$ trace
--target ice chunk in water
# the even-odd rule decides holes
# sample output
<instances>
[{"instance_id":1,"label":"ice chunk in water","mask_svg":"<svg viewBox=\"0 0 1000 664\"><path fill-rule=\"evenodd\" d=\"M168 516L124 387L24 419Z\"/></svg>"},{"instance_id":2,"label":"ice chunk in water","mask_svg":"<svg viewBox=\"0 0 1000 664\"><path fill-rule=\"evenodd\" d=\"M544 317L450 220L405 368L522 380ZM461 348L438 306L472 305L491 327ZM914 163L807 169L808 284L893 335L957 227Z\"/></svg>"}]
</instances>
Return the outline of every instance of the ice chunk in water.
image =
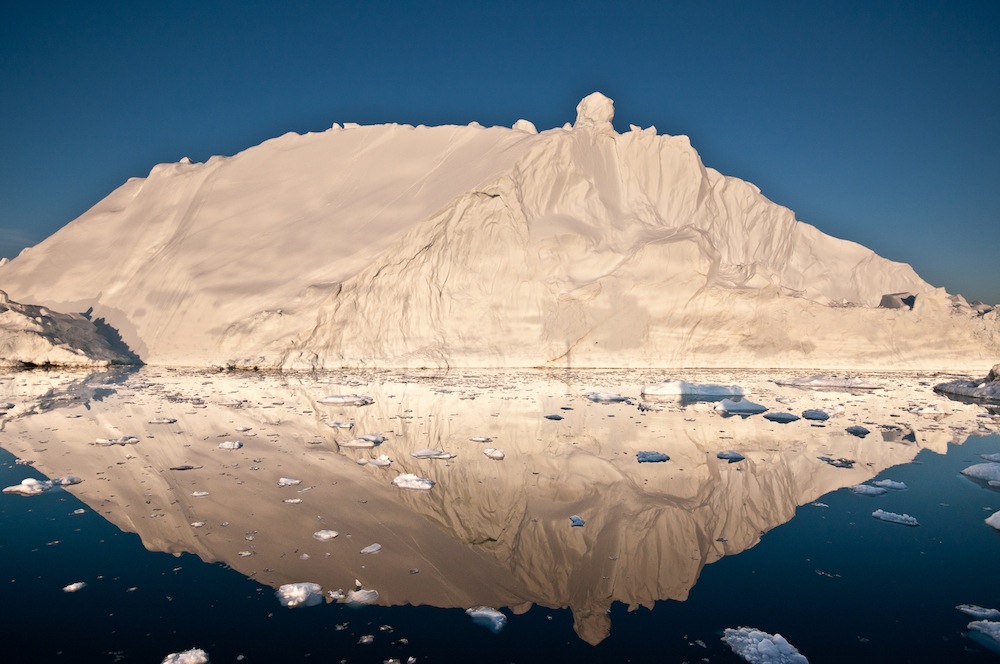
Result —
<instances>
[{"instance_id":1,"label":"ice chunk in water","mask_svg":"<svg viewBox=\"0 0 1000 664\"><path fill-rule=\"evenodd\" d=\"M741 396L745 393L739 385L702 384L692 383L681 380L676 380L655 384L645 385L641 390L641 394L648 396L678 396L713 397Z\"/></svg>"},{"instance_id":2,"label":"ice chunk in water","mask_svg":"<svg viewBox=\"0 0 1000 664\"><path fill-rule=\"evenodd\" d=\"M86 586L86 582L75 582L64 587L62 591L69 593L76 592L82 589Z\"/></svg>"},{"instance_id":3,"label":"ice chunk in water","mask_svg":"<svg viewBox=\"0 0 1000 664\"><path fill-rule=\"evenodd\" d=\"M984 481L1000 481L1000 463L986 462L988 463L975 464L959 472L965 475L972 478Z\"/></svg>"},{"instance_id":4,"label":"ice chunk in water","mask_svg":"<svg viewBox=\"0 0 1000 664\"><path fill-rule=\"evenodd\" d=\"M283 477L280 477L277 483L279 487L283 487L296 485L301 484L302 480L295 479Z\"/></svg>"},{"instance_id":5,"label":"ice chunk in water","mask_svg":"<svg viewBox=\"0 0 1000 664\"><path fill-rule=\"evenodd\" d=\"M664 453L653 451L639 451L637 454L637 461L640 463L655 463L668 461L670 457Z\"/></svg>"},{"instance_id":6,"label":"ice chunk in water","mask_svg":"<svg viewBox=\"0 0 1000 664\"><path fill-rule=\"evenodd\" d=\"M589 392L584 394L584 397L594 402L601 403L614 403L629 402L629 398L616 393L606 392Z\"/></svg>"},{"instance_id":7,"label":"ice chunk in water","mask_svg":"<svg viewBox=\"0 0 1000 664\"><path fill-rule=\"evenodd\" d=\"M429 490L436 484L431 480L426 478L422 478L410 473L402 473L390 482L395 486L399 488L417 490Z\"/></svg>"},{"instance_id":8,"label":"ice chunk in water","mask_svg":"<svg viewBox=\"0 0 1000 664\"><path fill-rule=\"evenodd\" d=\"M358 604L370 604L375 602L379 596L376 590L360 588L359 589L348 591L346 599L349 603Z\"/></svg>"},{"instance_id":9,"label":"ice chunk in water","mask_svg":"<svg viewBox=\"0 0 1000 664\"><path fill-rule=\"evenodd\" d=\"M802 417L808 420L819 421L825 421L829 419L829 415L825 411L818 409L808 409L802 412Z\"/></svg>"},{"instance_id":10,"label":"ice chunk in water","mask_svg":"<svg viewBox=\"0 0 1000 664\"><path fill-rule=\"evenodd\" d=\"M764 406L745 399L738 400L733 400L726 398L721 401L715 406L715 410L719 411L724 415L735 415L748 416L753 414L762 413L769 409Z\"/></svg>"},{"instance_id":11,"label":"ice chunk in water","mask_svg":"<svg viewBox=\"0 0 1000 664\"><path fill-rule=\"evenodd\" d=\"M743 460L746 458L741 454L732 450L722 451L717 453L717 458L724 460L726 460L730 463L735 463Z\"/></svg>"},{"instance_id":12,"label":"ice chunk in water","mask_svg":"<svg viewBox=\"0 0 1000 664\"><path fill-rule=\"evenodd\" d=\"M849 487L849 490L856 494L861 495L873 496L880 495L887 493L887 489L882 487L872 486L864 484L859 484Z\"/></svg>"},{"instance_id":13,"label":"ice chunk in water","mask_svg":"<svg viewBox=\"0 0 1000 664\"><path fill-rule=\"evenodd\" d=\"M1000 510L986 519L985 518L985 522L990 526L1000 531Z\"/></svg>"},{"instance_id":14,"label":"ice chunk in water","mask_svg":"<svg viewBox=\"0 0 1000 664\"><path fill-rule=\"evenodd\" d=\"M194 648L177 653L172 653L162 660L162 664L208 664L209 660L208 654L203 650L198 648Z\"/></svg>"},{"instance_id":15,"label":"ice chunk in water","mask_svg":"<svg viewBox=\"0 0 1000 664\"><path fill-rule=\"evenodd\" d=\"M996 620L1000 619L1000 610L982 607L977 605L967 604L956 605L955 608L974 618L981 620Z\"/></svg>"},{"instance_id":16,"label":"ice chunk in water","mask_svg":"<svg viewBox=\"0 0 1000 664\"><path fill-rule=\"evenodd\" d=\"M894 490L905 490L908 488L906 484L902 482L886 479L871 482L874 486Z\"/></svg>"},{"instance_id":17,"label":"ice chunk in water","mask_svg":"<svg viewBox=\"0 0 1000 664\"><path fill-rule=\"evenodd\" d=\"M772 635L754 628L741 627L737 629L727 628L724 632L722 639L735 653L751 664L808 664L807 658L799 653L786 639L779 634Z\"/></svg>"},{"instance_id":18,"label":"ice chunk in water","mask_svg":"<svg viewBox=\"0 0 1000 664\"><path fill-rule=\"evenodd\" d=\"M289 608L294 608L302 606L314 606L323 602L323 597L320 585L315 583L304 582L302 583L294 583L281 585L275 593L282 605Z\"/></svg>"},{"instance_id":19,"label":"ice chunk in water","mask_svg":"<svg viewBox=\"0 0 1000 664\"><path fill-rule=\"evenodd\" d=\"M766 413L763 417L768 420L776 423L785 424L797 421L802 418L793 414L785 412L779 412L775 413Z\"/></svg>"},{"instance_id":20,"label":"ice chunk in water","mask_svg":"<svg viewBox=\"0 0 1000 664\"><path fill-rule=\"evenodd\" d=\"M332 530L321 530L313 533L313 538L319 541L329 541L339 536L339 532Z\"/></svg>"},{"instance_id":21,"label":"ice chunk in water","mask_svg":"<svg viewBox=\"0 0 1000 664\"><path fill-rule=\"evenodd\" d=\"M967 626L970 631L968 636L990 650L996 653L1000 653L1000 622L984 620L970 622Z\"/></svg>"},{"instance_id":22,"label":"ice chunk in water","mask_svg":"<svg viewBox=\"0 0 1000 664\"><path fill-rule=\"evenodd\" d=\"M450 459L455 457L456 455L445 451L428 449L421 449L411 452L411 456L418 459Z\"/></svg>"},{"instance_id":23,"label":"ice chunk in water","mask_svg":"<svg viewBox=\"0 0 1000 664\"><path fill-rule=\"evenodd\" d=\"M871 514L874 518L892 523L909 526L919 526L918 521L913 517L907 514L899 514L878 509Z\"/></svg>"},{"instance_id":24,"label":"ice chunk in water","mask_svg":"<svg viewBox=\"0 0 1000 664\"><path fill-rule=\"evenodd\" d=\"M18 494L26 496L38 495L50 490L55 486L63 486L77 484L83 481L81 478L71 475L63 477L59 477L49 480L40 480L33 478L27 478L22 480L21 484L4 488L2 492L8 494Z\"/></svg>"},{"instance_id":25,"label":"ice chunk in water","mask_svg":"<svg viewBox=\"0 0 1000 664\"><path fill-rule=\"evenodd\" d=\"M492 442L492 438L488 437L473 437L469 439L471 442L484 443L488 443Z\"/></svg>"},{"instance_id":26,"label":"ice chunk in water","mask_svg":"<svg viewBox=\"0 0 1000 664\"><path fill-rule=\"evenodd\" d=\"M863 438L870 434L870 430L862 426L858 425L854 425L846 428L845 431L848 433L857 437Z\"/></svg>"},{"instance_id":27,"label":"ice chunk in water","mask_svg":"<svg viewBox=\"0 0 1000 664\"><path fill-rule=\"evenodd\" d=\"M483 454L489 458L493 460L502 460L505 458L505 454L502 450L495 448L490 447L483 450Z\"/></svg>"},{"instance_id":28,"label":"ice chunk in water","mask_svg":"<svg viewBox=\"0 0 1000 664\"><path fill-rule=\"evenodd\" d=\"M579 516L576 515L569 517L571 523L571 527L581 527L585 525L585 520Z\"/></svg>"},{"instance_id":29,"label":"ice chunk in water","mask_svg":"<svg viewBox=\"0 0 1000 664\"><path fill-rule=\"evenodd\" d=\"M378 543L374 543L361 549L360 553L365 554L372 554L377 553L381 550L382 546Z\"/></svg>"},{"instance_id":30,"label":"ice chunk in water","mask_svg":"<svg viewBox=\"0 0 1000 664\"><path fill-rule=\"evenodd\" d=\"M466 613L470 616L475 624L483 626L498 634L505 626L508 618L498 610L491 607L483 606L478 606L467 609Z\"/></svg>"},{"instance_id":31,"label":"ice chunk in water","mask_svg":"<svg viewBox=\"0 0 1000 664\"><path fill-rule=\"evenodd\" d=\"M243 442L236 440L238 441L225 441L219 444L220 449L230 450L234 450L239 449L243 447Z\"/></svg>"},{"instance_id":32,"label":"ice chunk in water","mask_svg":"<svg viewBox=\"0 0 1000 664\"><path fill-rule=\"evenodd\" d=\"M995 463L1000 463L1000 453L992 453L990 454L981 454L980 457L987 461Z\"/></svg>"},{"instance_id":33,"label":"ice chunk in water","mask_svg":"<svg viewBox=\"0 0 1000 664\"><path fill-rule=\"evenodd\" d=\"M148 423L153 424L171 424L176 423L177 419L166 417L157 417L149 420L148 419Z\"/></svg>"}]
</instances>

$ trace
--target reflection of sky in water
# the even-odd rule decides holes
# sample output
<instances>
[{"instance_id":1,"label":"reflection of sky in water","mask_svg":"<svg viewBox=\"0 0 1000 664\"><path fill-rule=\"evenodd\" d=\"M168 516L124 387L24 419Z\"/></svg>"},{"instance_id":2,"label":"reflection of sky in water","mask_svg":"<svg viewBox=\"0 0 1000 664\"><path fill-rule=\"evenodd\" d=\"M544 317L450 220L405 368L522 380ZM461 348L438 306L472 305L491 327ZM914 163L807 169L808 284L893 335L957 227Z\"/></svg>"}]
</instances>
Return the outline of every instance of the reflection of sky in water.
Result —
<instances>
[{"instance_id":1,"label":"reflection of sky in water","mask_svg":"<svg viewBox=\"0 0 1000 664\"><path fill-rule=\"evenodd\" d=\"M431 381L390 373L317 384L316 378L158 374L148 369L118 381L115 395L91 376L62 393L90 389L102 398L61 402L67 407L5 422L3 445L53 476L73 472L87 480L70 491L119 528L138 532L147 549L180 555L142 554L134 540L94 514L70 515L80 505L69 491L30 498L3 496L3 523L19 537L0 551L24 601L36 591L94 617L114 612L121 627L112 634L98 624L80 643L160 657L196 645L227 662L225 653L281 656L255 630L277 630L295 644L289 652L318 652L318 634L365 659L434 654L435 660L534 659L534 648L604 661L617 649L631 657L661 652L666 641L678 660L724 653L716 632L744 623L784 635L813 661L842 641L860 658L900 644L898 615L923 610L921 622L954 640L941 658L966 657L959 603L1000 604L973 587L1000 587L987 559L997 556L995 533L981 523L996 493L955 475L976 459L976 450L995 451L997 438L977 439L939 455L978 426L980 409L959 404L942 419L912 417L905 408L937 398L905 386L897 396L780 392L794 403L774 402L779 390L758 377L752 400L790 411L843 405L846 413L825 423L772 424L759 417L723 419L707 405L656 402L651 412L633 405L592 403L581 396L592 388L611 389L636 398L639 384L627 373L563 375L558 382L522 374L450 376ZM354 578L379 591L379 603L430 605L448 609L396 607L281 609L268 586L311 580L329 590L353 588ZM463 609L484 603L518 613L498 636L472 625ZM910 489L871 499L836 490L877 475L906 482ZM842 429L860 422L905 430L910 441L859 440ZM11 402L53 398L52 386L34 385L23 374L21 383L0 383ZM402 492L388 484L399 472L412 472L437 482L430 492ZM337 393L371 394L377 403L363 407L325 407L316 400ZM870 519L874 508L914 514L923 525L912 530ZM385 433L387 441L375 449L337 449L337 443L362 433ZM232 618L225 630L207 629L195 617L207 606ZM110 434L139 436L139 444L101 448L88 444ZM241 451L218 450L240 425L253 427ZM408 453L428 447L458 454L450 461L413 459ZM666 463L638 465L635 453L648 449L670 453ZM477 435L507 452L503 462L487 459ZM853 469L835 468L818 460L819 455L857 459ZM124 634L135 630L161 634L158 649ZM821 623L843 625L834 638L803 606L823 606ZM5 465L5 487L35 472ZM393 457L389 469L358 466L357 459ZM730 448L748 457L735 465L714 457ZM158 616L184 637L179 644L155 624ZM328 543L311 538L322 527L341 532ZM299 487L277 487L279 475L304 479ZM326 420L355 420L354 430L332 429ZM66 595L60 588L78 580L89 585ZM383 544L379 554L358 554L373 541ZM166 414L179 420L173 425L147 423ZM353 645L367 632L377 636L371 646ZM205 566L184 552L233 567ZM569 515L584 516L585 527L571 528ZM182 460L201 469L170 472ZM452 633L463 645L440 649ZM567 418L555 423L542 417L556 411ZM977 570L951 571L971 560ZM412 646L390 645L403 636ZM352 624L338 632L330 622Z\"/></svg>"}]
</instances>

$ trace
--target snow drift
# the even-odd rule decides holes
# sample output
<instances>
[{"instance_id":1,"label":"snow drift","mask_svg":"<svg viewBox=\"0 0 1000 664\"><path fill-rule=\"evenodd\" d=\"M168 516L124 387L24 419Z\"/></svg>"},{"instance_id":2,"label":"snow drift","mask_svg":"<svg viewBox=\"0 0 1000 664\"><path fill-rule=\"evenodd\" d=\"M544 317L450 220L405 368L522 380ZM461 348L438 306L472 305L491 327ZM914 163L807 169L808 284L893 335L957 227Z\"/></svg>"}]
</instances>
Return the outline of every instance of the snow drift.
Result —
<instances>
[{"instance_id":1,"label":"snow drift","mask_svg":"<svg viewBox=\"0 0 1000 664\"><path fill-rule=\"evenodd\" d=\"M803 367L846 368L978 368L1000 356L996 313L971 307L922 281L908 265L885 260L860 245L827 236L764 197L755 186L705 167L686 136L657 135L655 128L614 132L612 101L596 92L581 102L575 126L539 132L523 120L512 128L336 125L318 134L286 134L231 157L156 166L145 179L131 179L67 227L0 268L0 286L20 299L71 312L93 308L145 362L160 365L326 368L345 366ZM912 307L879 308L883 294L912 293Z\"/></svg>"}]
</instances>

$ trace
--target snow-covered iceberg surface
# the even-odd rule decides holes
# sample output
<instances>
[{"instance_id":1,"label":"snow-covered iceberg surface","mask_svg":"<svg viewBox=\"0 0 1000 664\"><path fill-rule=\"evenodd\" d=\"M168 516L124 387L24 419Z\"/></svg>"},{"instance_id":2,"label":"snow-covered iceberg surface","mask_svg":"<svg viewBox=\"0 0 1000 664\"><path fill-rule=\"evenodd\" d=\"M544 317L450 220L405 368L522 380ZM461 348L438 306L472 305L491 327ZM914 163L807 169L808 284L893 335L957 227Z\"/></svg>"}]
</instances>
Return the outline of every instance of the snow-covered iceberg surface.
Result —
<instances>
[{"instance_id":1,"label":"snow-covered iceberg surface","mask_svg":"<svg viewBox=\"0 0 1000 664\"><path fill-rule=\"evenodd\" d=\"M785 369L970 369L1000 355L997 311L962 306L920 278L909 265L886 260L860 245L826 235L763 196L756 186L705 167L688 138L646 131L614 132L611 100L596 93L583 100L571 130L468 126L415 127L391 124L282 135L231 157L156 165L145 178L132 178L72 223L0 268L0 284L17 299L60 310L93 308L145 362L157 365L321 369L345 367L752 367ZM881 305L884 294L902 294L899 309Z\"/></svg>"},{"instance_id":2,"label":"snow-covered iceberg surface","mask_svg":"<svg viewBox=\"0 0 1000 664\"><path fill-rule=\"evenodd\" d=\"M38 495L46 492L57 486L65 486L77 484L83 481L81 478L70 475L68 476L55 478L50 480L40 480L33 478L25 478L20 484L4 488L2 492L6 494L18 494L26 496Z\"/></svg>"},{"instance_id":3,"label":"snow-covered iceberg surface","mask_svg":"<svg viewBox=\"0 0 1000 664\"><path fill-rule=\"evenodd\" d=\"M741 627L737 629L727 628L724 632L722 639L735 653L751 664L808 664L807 658L799 653L797 649L779 634L769 634L754 628Z\"/></svg>"},{"instance_id":4,"label":"snow-covered iceberg surface","mask_svg":"<svg viewBox=\"0 0 1000 664\"><path fill-rule=\"evenodd\" d=\"M119 342L114 344L114 332L109 337L108 330L83 315L59 313L43 306L35 306L12 301L4 291L0 291L0 368L12 368L39 366L78 366L95 367L116 364L136 364L138 359Z\"/></svg>"},{"instance_id":5,"label":"snow-covered iceberg surface","mask_svg":"<svg viewBox=\"0 0 1000 664\"><path fill-rule=\"evenodd\" d=\"M984 380L972 380L962 379L939 384L934 387L934 391L947 395L952 395L965 398L1000 403L1000 364L995 364Z\"/></svg>"}]
</instances>

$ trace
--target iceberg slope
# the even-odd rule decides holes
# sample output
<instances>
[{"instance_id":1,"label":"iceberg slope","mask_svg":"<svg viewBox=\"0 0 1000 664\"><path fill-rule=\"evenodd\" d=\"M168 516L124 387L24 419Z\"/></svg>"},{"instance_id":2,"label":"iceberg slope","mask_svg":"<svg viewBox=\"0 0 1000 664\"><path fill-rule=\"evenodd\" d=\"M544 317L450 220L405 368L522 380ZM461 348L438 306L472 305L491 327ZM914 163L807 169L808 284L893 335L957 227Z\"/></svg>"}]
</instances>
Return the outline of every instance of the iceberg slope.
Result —
<instances>
[{"instance_id":1,"label":"iceberg slope","mask_svg":"<svg viewBox=\"0 0 1000 664\"><path fill-rule=\"evenodd\" d=\"M335 128L320 134L286 135L229 158L157 166L147 179L130 181L66 228L0 269L0 284L22 298L66 309L94 307L149 364L322 368L345 366L758 366L799 368L971 368L994 362L1000 346L996 314L957 309L944 291L928 285L907 265L883 259L861 245L827 236L761 195L755 186L705 167L685 136L658 136L653 128L616 134L611 126L612 102L597 93L581 101L575 126L537 133L523 120L513 128L384 126ZM915 293L913 309L878 309L883 294Z\"/></svg>"}]
</instances>

